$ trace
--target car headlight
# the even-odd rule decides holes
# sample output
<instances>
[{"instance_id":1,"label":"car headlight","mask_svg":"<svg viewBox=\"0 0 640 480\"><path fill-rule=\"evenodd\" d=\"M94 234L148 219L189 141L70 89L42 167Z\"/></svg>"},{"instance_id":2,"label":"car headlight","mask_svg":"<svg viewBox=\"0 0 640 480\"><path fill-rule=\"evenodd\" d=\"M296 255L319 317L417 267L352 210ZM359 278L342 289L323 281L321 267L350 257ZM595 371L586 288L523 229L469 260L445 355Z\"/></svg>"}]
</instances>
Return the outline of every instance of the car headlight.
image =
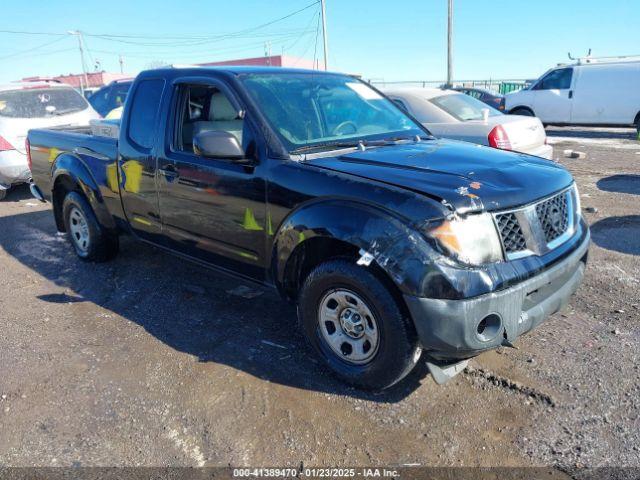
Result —
<instances>
[{"instance_id":1,"label":"car headlight","mask_svg":"<svg viewBox=\"0 0 640 480\"><path fill-rule=\"evenodd\" d=\"M488 213L469 215L463 218L456 217L451 220L445 220L439 225L426 231L427 235L436 241L438 245L450 255L463 263L471 265L480 265L504 260L501 243L492 216Z\"/></svg>"}]
</instances>

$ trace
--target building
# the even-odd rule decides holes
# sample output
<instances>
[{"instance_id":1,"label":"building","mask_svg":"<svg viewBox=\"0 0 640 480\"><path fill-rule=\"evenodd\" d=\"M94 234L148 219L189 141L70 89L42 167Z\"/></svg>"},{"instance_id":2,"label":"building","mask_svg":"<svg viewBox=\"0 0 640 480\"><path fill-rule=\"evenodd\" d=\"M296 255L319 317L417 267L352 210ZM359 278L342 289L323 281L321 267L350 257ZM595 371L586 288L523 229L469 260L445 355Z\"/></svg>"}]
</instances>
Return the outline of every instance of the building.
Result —
<instances>
[{"instance_id":1,"label":"building","mask_svg":"<svg viewBox=\"0 0 640 480\"><path fill-rule=\"evenodd\" d=\"M263 66L286 67L293 68L318 69L318 62L314 67L314 61L303 58L285 55L275 55L273 56L266 56L249 58L215 62L199 63L198 66L215 66L234 65Z\"/></svg>"},{"instance_id":2,"label":"building","mask_svg":"<svg viewBox=\"0 0 640 480\"><path fill-rule=\"evenodd\" d=\"M128 74L112 73L101 71L103 72L97 72L87 73L88 86L84 74L72 74L49 77L38 76L23 78L22 81L44 81L42 80L56 81L67 84L75 88L97 88L116 80L127 78L131 78L133 76Z\"/></svg>"},{"instance_id":3,"label":"building","mask_svg":"<svg viewBox=\"0 0 640 480\"><path fill-rule=\"evenodd\" d=\"M123 79L131 78L134 76L129 74L103 72L94 72L86 74L86 80L84 74L72 74L49 77L37 76L24 78L20 81L56 81L67 84L75 88L96 89L113 81ZM214 62L199 63L198 66L213 66L236 65L286 67L311 69L318 68L318 62L314 68L314 62L305 58L283 55L275 55Z\"/></svg>"}]
</instances>

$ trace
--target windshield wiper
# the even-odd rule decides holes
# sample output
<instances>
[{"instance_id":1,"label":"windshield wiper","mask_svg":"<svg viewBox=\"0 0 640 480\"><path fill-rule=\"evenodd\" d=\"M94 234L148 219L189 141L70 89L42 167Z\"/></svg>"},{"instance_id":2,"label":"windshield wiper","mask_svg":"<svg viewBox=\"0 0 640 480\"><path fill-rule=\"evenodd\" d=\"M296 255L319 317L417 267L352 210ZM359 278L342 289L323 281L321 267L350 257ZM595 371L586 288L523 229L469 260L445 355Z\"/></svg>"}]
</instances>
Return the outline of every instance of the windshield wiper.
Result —
<instances>
[{"instance_id":1,"label":"windshield wiper","mask_svg":"<svg viewBox=\"0 0 640 480\"><path fill-rule=\"evenodd\" d=\"M363 142L359 141L354 141L350 142L334 142L317 144L301 146L289 152L292 154L296 154L305 153L315 150L328 150L342 148L356 148Z\"/></svg>"},{"instance_id":2,"label":"windshield wiper","mask_svg":"<svg viewBox=\"0 0 640 480\"><path fill-rule=\"evenodd\" d=\"M360 140L336 142L331 142L309 145L302 146L295 149L290 152L292 154L296 154L307 153L314 150L328 150L342 148L372 147L379 146L392 145L402 141L413 141L429 139L431 137L413 135L415 136L399 136L386 138L378 140Z\"/></svg>"}]
</instances>

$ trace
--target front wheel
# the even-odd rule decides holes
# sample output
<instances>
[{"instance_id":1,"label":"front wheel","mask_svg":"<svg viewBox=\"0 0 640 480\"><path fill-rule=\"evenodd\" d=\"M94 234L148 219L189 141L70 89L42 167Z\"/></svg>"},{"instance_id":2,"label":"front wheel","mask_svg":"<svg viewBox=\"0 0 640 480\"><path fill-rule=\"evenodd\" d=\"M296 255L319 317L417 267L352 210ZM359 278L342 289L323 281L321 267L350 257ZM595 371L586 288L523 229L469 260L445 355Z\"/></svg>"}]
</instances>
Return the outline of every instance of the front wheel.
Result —
<instances>
[{"instance_id":1,"label":"front wheel","mask_svg":"<svg viewBox=\"0 0 640 480\"><path fill-rule=\"evenodd\" d=\"M413 326L385 283L369 270L344 260L333 260L320 265L311 272L305 281L299 297L299 317L304 334L326 365L342 379L349 383L363 388L380 390L391 386L398 382L410 372L418 361L421 352Z\"/></svg>"},{"instance_id":2,"label":"front wheel","mask_svg":"<svg viewBox=\"0 0 640 480\"><path fill-rule=\"evenodd\" d=\"M0 201L4 200L6 197L8 193L8 189L0 188Z\"/></svg>"},{"instance_id":3,"label":"front wheel","mask_svg":"<svg viewBox=\"0 0 640 480\"><path fill-rule=\"evenodd\" d=\"M68 237L77 254L82 260L100 262L107 261L117 253L119 244L117 236L108 233L101 227L90 205L84 196L77 192L69 192L66 196L63 203L63 217Z\"/></svg>"}]
</instances>

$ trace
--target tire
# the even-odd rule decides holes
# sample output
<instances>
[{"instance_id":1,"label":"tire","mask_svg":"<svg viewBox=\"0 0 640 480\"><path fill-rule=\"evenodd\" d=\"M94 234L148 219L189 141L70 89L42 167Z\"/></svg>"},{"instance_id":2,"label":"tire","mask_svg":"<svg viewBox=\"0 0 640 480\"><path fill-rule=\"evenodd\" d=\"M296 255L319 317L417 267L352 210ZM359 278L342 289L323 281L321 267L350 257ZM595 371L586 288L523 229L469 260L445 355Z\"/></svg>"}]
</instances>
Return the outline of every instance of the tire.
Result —
<instances>
[{"instance_id":1,"label":"tire","mask_svg":"<svg viewBox=\"0 0 640 480\"><path fill-rule=\"evenodd\" d=\"M85 261L104 262L114 257L119 247L118 237L107 233L99 224L90 205L84 196L77 192L69 192L63 202L63 218L69 240L79 258Z\"/></svg>"},{"instance_id":2,"label":"tire","mask_svg":"<svg viewBox=\"0 0 640 480\"><path fill-rule=\"evenodd\" d=\"M640 140L640 113L637 118L635 126L637 131L638 137Z\"/></svg>"},{"instance_id":3,"label":"tire","mask_svg":"<svg viewBox=\"0 0 640 480\"><path fill-rule=\"evenodd\" d=\"M387 286L371 271L345 260L332 260L319 265L306 278L299 297L298 312L301 329L308 341L326 365L341 379L360 388L378 390L390 387L404 378L416 365L421 352L413 326L402 310ZM364 335L359 338L353 338L357 334ZM357 327L362 327L358 334Z\"/></svg>"},{"instance_id":4,"label":"tire","mask_svg":"<svg viewBox=\"0 0 640 480\"><path fill-rule=\"evenodd\" d=\"M535 116L534 112L527 108L515 108L515 109L509 112L509 113L513 115L517 115L533 117Z\"/></svg>"},{"instance_id":5,"label":"tire","mask_svg":"<svg viewBox=\"0 0 640 480\"><path fill-rule=\"evenodd\" d=\"M7 189L0 189L0 201L4 200L8 194L9 190Z\"/></svg>"}]
</instances>

